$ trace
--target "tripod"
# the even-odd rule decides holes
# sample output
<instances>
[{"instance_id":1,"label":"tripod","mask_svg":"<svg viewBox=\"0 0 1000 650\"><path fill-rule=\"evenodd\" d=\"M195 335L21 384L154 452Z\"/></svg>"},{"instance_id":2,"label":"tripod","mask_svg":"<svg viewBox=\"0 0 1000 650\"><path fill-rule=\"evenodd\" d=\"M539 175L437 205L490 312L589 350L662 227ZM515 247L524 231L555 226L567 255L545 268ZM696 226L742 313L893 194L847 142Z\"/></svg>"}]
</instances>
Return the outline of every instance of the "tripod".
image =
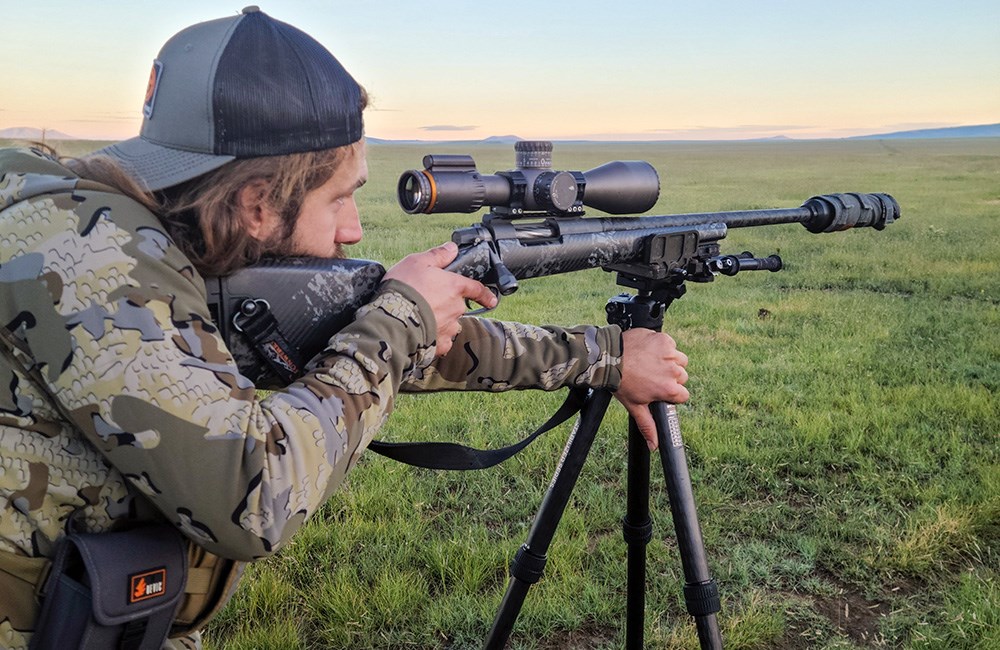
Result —
<instances>
[{"instance_id":1,"label":"tripod","mask_svg":"<svg viewBox=\"0 0 1000 650\"><path fill-rule=\"evenodd\" d=\"M596 390L588 395L526 540L511 563L509 583L484 647L491 649L503 649L531 585L541 578L546 561L546 553L610 402L611 394L606 390ZM688 612L694 617L701 648L715 650L723 647L716 615L720 608L717 586L709 571L691 487L688 467L675 406L657 402L650 407L657 430L658 447L668 490L670 505L685 578L684 594ZM627 548L626 649L643 648L645 596L646 546L652 537L652 523L649 516L650 453L634 421L630 417L628 440L627 505L622 527ZM685 292L682 281L655 282L634 279L625 282L620 274L619 283L641 289L638 296L619 295L607 303L608 322L620 325L623 330L640 327L661 331L666 306Z\"/></svg>"}]
</instances>

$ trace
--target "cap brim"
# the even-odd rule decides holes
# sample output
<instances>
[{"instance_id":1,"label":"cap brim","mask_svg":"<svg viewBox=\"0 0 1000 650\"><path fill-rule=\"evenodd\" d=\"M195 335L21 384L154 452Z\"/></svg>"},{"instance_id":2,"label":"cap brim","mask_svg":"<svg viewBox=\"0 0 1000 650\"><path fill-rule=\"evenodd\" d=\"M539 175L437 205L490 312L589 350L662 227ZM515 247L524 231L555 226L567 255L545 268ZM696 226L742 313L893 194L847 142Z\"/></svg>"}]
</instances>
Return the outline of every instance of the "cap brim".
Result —
<instances>
[{"instance_id":1,"label":"cap brim","mask_svg":"<svg viewBox=\"0 0 1000 650\"><path fill-rule=\"evenodd\" d=\"M140 137L122 141L94 152L92 155L105 155L115 160L132 176L149 191L157 191L189 180L218 168L235 159L236 156L207 154L165 147L150 142Z\"/></svg>"}]
</instances>

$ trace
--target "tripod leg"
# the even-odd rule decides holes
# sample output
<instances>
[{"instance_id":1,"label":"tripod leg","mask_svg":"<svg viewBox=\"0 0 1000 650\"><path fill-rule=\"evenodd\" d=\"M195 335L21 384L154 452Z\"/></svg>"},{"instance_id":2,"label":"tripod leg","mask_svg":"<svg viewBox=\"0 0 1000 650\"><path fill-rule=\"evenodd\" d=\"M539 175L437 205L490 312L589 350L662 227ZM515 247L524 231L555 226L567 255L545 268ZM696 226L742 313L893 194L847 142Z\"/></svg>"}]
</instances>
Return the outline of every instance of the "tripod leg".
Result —
<instances>
[{"instance_id":1,"label":"tripod leg","mask_svg":"<svg viewBox=\"0 0 1000 650\"><path fill-rule=\"evenodd\" d=\"M637 650L643 648L645 603L646 547L652 537L652 524L649 511L650 454L645 441L633 419L629 418L627 490L627 503L626 514L622 521L624 537L627 547L626 649Z\"/></svg>"},{"instance_id":2,"label":"tripod leg","mask_svg":"<svg viewBox=\"0 0 1000 650\"><path fill-rule=\"evenodd\" d=\"M670 505L685 578L684 594L688 612L694 617L701 648L714 650L723 648L716 613L721 609L717 586L710 574L694 501L687 461L675 406L657 402L650 407L658 432L659 449L667 485Z\"/></svg>"},{"instance_id":3,"label":"tripod leg","mask_svg":"<svg viewBox=\"0 0 1000 650\"><path fill-rule=\"evenodd\" d=\"M510 566L511 576L504 596L485 644L485 648L498 650L504 647L525 599L528 589L541 578L546 561L547 550L582 469L598 429L610 402L611 395L607 390L591 391L582 409L575 427L568 441L549 487L543 499L525 543L521 546Z\"/></svg>"}]
</instances>

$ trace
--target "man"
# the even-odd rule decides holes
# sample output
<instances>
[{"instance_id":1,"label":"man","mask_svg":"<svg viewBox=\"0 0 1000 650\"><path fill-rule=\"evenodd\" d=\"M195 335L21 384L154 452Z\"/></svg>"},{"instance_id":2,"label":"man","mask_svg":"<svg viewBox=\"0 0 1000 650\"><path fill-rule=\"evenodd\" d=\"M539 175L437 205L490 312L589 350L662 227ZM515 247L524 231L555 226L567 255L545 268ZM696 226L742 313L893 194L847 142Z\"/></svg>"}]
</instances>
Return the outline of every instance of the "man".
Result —
<instances>
[{"instance_id":1,"label":"man","mask_svg":"<svg viewBox=\"0 0 1000 650\"><path fill-rule=\"evenodd\" d=\"M333 491L389 415L397 392L449 389L557 388L574 385L610 388L635 418L652 449L656 432L646 405L653 401L685 401L686 359L666 334L609 327L545 328L464 317L466 298L491 307L496 300L481 283L443 270L457 253L452 243L407 257L389 270L376 297L357 312L354 322L336 334L301 379L264 397L239 373L209 314L202 275L232 272L268 254L337 256L363 236L354 194L367 178L362 116L366 94L328 51L308 35L249 6L240 15L193 25L168 40L153 64L140 137L114 145L91 159L61 163L40 150L0 151L0 504L0 645L19 648L51 631L35 622L50 560L73 529L99 533L161 521L190 541L190 576L211 574L208 600L176 620L174 644L198 645L197 630L222 606L238 575L238 562L198 565L205 556L245 562L276 552ZM463 349L475 352L481 371L464 385L454 380L469 363ZM114 632L135 635L146 648L160 644L144 626ZM475 376L498 378L487 386Z\"/></svg>"}]
</instances>

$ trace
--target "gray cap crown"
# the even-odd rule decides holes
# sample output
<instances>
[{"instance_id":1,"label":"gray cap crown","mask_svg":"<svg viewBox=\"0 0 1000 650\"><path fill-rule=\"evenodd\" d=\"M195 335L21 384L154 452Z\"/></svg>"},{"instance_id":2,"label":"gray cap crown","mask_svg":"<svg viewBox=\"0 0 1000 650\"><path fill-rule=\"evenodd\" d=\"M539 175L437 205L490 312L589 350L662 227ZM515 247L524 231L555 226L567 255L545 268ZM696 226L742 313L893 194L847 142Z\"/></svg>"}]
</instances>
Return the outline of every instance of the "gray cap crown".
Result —
<instances>
[{"instance_id":1,"label":"gray cap crown","mask_svg":"<svg viewBox=\"0 0 1000 650\"><path fill-rule=\"evenodd\" d=\"M96 152L113 157L149 190L156 191L194 178L235 159L323 150L357 142L363 135L361 88L330 52L307 34L290 25L275 20L255 7L247 7L240 15L196 24L179 32L165 43L153 65L143 108L144 120L139 136Z\"/></svg>"}]
</instances>

